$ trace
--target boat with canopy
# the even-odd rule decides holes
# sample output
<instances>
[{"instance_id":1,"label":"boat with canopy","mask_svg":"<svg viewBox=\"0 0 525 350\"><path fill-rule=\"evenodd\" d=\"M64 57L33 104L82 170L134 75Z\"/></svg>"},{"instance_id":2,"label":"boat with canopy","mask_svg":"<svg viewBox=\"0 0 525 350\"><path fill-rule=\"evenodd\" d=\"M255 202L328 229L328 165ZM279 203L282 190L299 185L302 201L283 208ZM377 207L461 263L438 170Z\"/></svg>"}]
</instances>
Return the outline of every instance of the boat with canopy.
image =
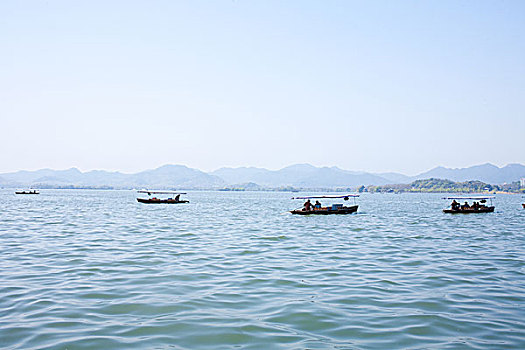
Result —
<instances>
[{"instance_id":1,"label":"boat with canopy","mask_svg":"<svg viewBox=\"0 0 525 350\"><path fill-rule=\"evenodd\" d=\"M37 194L41 193L37 190L35 189L32 189L28 190L19 190L15 191L15 194Z\"/></svg>"},{"instance_id":2,"label":"boat with canopy","mask_svg":"<svg viewBox=\"0 0 525 350\"><path fill-rule=\"evenodd\" d=\"M357 194L347 194L343 195L320 195L314 196L292 197L293 200L307 200L303 207L290 211L290 213L298 215L324 215L345 214L349 214L354 213L358 210L358 206L355 202L355 198L360 196ZM347 202L350 198L353 198L353 205L348 206L338 203L323 207L317 200L315 204L310 203L310 199L326 199L331 200L342 199Z\"/></svg>"},{"instance_id":3,"label":"boat with canopy","mask_svg":"<svg viewBox=\"0 0 525 350\"><path fill-rule=\"evenodd\" d=\"M494 212L495 207L493 206L492 201L495 197L493 196L452 196L442 198L448 200L454 200L449 208L443 209L443 213L449 213L453 214L458 213L481 213ZM465 200L465 204L461 204L457 201L462 201ZM468 201L472 201L472 204L468 204ZM487 199L489 203L487 206Z\"/></svg>"},{"instance_id":4,"label":"boat with canopy","mask_svg":"<svg viewBox=\"0 0 525 350\"><path fill-rule=\"evenodd\" d=\"M141 203L152 204L174 204L189 203L189 200L180 200L180 195L185 195L188 193L174 191L170 191L148 190L139 190L136 192L147 194L149 198L142 198L140 197L136 200ZM158 198L154 195L158 194L163 195L168 195L167 198Z\"/></svg>"}]
</instances>

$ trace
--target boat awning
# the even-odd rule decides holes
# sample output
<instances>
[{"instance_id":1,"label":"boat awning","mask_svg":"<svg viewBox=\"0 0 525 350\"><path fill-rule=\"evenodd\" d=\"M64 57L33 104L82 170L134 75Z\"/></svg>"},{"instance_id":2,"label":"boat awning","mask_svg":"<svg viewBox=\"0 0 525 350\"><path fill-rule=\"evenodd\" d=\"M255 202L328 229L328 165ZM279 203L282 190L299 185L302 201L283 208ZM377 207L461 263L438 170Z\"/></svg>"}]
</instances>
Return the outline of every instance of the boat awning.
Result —
<instances>
[{"instance_id":1,"label":"boat awning","mask_svg":"<svg viewBox=\"0 0 525 350\"><path fill-rule=\"evenodd\" d=\"M167 191L149 190L139 190L136 192L140 193L155 194L188 194L186 193L174 191Z\"/></svg>"},{"instance_id":2,"label":"boat awning","mask_svg":"<svg viewBox=\"0 0 525 350\"><path fill-rule=\"evenodd\" d=\"M478 200L485 199L493 199L496 197L494 196L452 196L450 197L443 197L443 199L451 200L458 199L465 199Z\"/></svg>"},{"instance_id":3,"label":"boat awning","mask_svg":"<svg viewBox=\"0 0 525 350\"><path fill-rule=\"evenodd\" d=\"M310 196L296 197L292 197L292 199L318 199L322 198L331 199L344 198L355 197L359 197L359 195L357 194L349 194L345 195L324 195Z\"/></svg>"}]
</instances>

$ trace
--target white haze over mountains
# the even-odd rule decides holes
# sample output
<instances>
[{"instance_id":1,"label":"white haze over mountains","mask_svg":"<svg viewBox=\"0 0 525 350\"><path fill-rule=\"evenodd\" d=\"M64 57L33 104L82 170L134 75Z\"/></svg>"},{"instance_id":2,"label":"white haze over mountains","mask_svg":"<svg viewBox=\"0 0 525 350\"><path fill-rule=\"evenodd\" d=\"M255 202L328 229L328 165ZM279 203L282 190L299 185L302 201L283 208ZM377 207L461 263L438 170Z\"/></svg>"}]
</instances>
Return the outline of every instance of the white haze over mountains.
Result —
<instances>
[{"instance_id":1,"label":"white haze over mountains","mask_svg":"<svg viewBox=\"0 0 525 350\"><path fill-rule=\"evenodd\" d=\"M128 174L98 170L82 172L75 168L64 170L57 170L45 169L34 171L22 171L0 174L0 187L33 187L37 188L68 187L131 188L169 188L192 189L218 189L238 185L247 188L275 188L291 186L301 188L340 188L355 187L363 185L378 185L404 183L409 183L417 179L436 178L447 179L455 181L479 180L487 183L498 184L514 182L525 176L525 166L520 164L510 164L501 168L490 164L486 164L456 169L437 167L428 171L412 177L397 173L381 173L377 174L344 170L337 167L317 167L307 164L295 164L276 171L252 167L224 168L208 173L181 165L165 165L158 168L133 174Z\"/></svg>"}]
</instances>

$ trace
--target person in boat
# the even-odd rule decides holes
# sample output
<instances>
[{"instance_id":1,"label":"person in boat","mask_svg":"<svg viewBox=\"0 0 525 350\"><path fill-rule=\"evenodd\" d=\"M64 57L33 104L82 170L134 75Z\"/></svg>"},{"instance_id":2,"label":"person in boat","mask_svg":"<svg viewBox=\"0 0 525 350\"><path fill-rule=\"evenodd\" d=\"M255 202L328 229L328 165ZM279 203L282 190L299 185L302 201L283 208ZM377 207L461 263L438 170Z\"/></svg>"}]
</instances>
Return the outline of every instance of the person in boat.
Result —
<instances>
[{"instance_id":1,"label":"person in boat","mask_svg":"<svg viewBox=\"0 0 525 350\"><path fill-rule=\"evenodd\" d=\"M459 209L460 204L454 199L452 203L451 204L451 208L452 210L456 210Z\"/></svg>"},{"instance_id":2,"label":"person in boat","mask_svg":"<svg viewBox=\"0 0 525 350\"><path fill-rule=\"evenodd\" d=\"M180 194L177 194L174 199L177 203L178 202L180 201Z\"/></svg>"},{"instance_id":3,"label":"person in boat","mask_svg":"<svg viewBox=\"0 0 525 350\"><path fill-rule=\"evenodd\" d=\"M313 207L309 199L304 203L303 207L303 211L308 211L312 210Z\"/></svg>"},{"instance_id":4,"label":"person in boat","mask_svg":"<svg viewBox=\"0 0 525 350\"><path fill-rule=\"evenodd\" d=\"M317 209L321 209L321 207L322 207L320 202L317 200L316 201L314 205L314 208Z\"/></svg>"},{"instance_id":5,"label":"person in boat","mask_svg":"<svg viewBox=\"0 0 525 350\"><path fill-rule=\"evenodd\" d=\"M465 201L464 205L461 206L461 209L465 210L466 209L470 209L470 207L467 201Z\"/></svg>"},{"instance_id":6,"label":"person in boat","mask_svg":"<svg viewBox=\"0 0 525 350\"><path fill-rule=\"evenodd\" d=\"M472 207L472 209L477 210L479 209L479 203L475 201L474 200Z\"/></svg>"}]
</instances>

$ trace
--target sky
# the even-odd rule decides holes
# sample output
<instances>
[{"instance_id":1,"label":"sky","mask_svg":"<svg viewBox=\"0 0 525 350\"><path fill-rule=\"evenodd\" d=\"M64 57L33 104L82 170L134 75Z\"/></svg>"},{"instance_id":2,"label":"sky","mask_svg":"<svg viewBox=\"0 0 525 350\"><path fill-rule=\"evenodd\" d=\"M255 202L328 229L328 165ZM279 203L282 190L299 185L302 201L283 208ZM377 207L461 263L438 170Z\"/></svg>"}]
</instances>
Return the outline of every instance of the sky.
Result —
<instances>
[{"instance_id":1,"label":"sky","mask_svg":"<svg viewBox=\"0 0 525 350\"><path fill-rule=\"evenodd\" d=\"M499 166L525 162L525 1L271 1L267 0L167 1L5 1L0 4L0 172L49 168L134 172L167 164L181 164L206 171L224 167L252 166L276 169L299 163L375 172L393 171L413 175L437 166L464 167L489 162Z\"/></svg>"}]
</instances>

